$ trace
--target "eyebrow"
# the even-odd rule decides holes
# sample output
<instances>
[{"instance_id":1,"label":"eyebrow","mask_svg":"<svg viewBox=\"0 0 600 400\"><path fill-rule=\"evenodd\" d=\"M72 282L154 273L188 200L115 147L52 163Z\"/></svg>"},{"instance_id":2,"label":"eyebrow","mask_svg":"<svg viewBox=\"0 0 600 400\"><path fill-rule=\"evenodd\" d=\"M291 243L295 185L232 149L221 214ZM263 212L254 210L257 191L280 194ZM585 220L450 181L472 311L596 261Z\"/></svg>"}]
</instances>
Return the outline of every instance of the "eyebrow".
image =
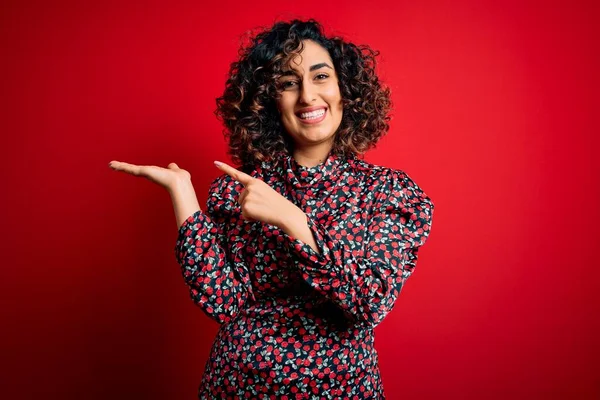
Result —
<instances>
[{"instance_id":1,"label":"eyebrow","mask_svg":"<svg viewBox=\"0 0 600 400\"><path fill-rule=\"evenodd\" d=\"M319 63L311 66L310 65L309 72L325 67L332 69L333 69L331 66L324 62L323 63ZM293 70L287 70L282 73L283 76L296 75L298 74Z\"/></svg>"},{"instance_id":2,"label":"eyebrow","mask_svg":"<svg viewBox=\"0 0 600 400\"><path fill-rule=\"evenodd\" d=\"M334 69L326 63L320 63L318 64L312 65L309 69L309 71L313 71L317 69L319 69L323 67L327 67L331 69Z\"/></svg>"}]
</instances>

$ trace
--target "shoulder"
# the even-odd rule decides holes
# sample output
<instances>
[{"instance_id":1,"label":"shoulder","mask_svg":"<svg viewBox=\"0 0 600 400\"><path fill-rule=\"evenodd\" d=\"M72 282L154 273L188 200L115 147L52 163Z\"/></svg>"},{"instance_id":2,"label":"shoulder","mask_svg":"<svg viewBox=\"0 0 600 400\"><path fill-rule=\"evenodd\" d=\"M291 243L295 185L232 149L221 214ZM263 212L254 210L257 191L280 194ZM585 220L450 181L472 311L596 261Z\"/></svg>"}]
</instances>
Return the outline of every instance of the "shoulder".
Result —
<instances>
[{"instance_id":1,"label":"shoulder","mask_svg":"<svg viewBox=\"0 0 600 400\"><path fill-rule=\"evenodd\" d=\"M210 184L207 202L207 209L211 212L231 212L236 208L237 200L242 185L229 175L224 173L215 178Z\"/></svg>"},{"instance_id":2,"label":"shoulder","mask_svg":"<svg viewBox=\"0 0 600 400\"><path fill-rule=\"evenodd\" d=\"M402 179L405 174L402 170L375 164L357 158L350 161L355 172L364 177L369 183L377 186L377 188L381 188L381 186L389 186Z\"/></svg>"},{"instance_id":3,"label":"shoulder","mask_svg":"<svg viewBox=\"0 0 600 400\"><path fill-rule=\"evenodd\" d=\"M423 207L429 207L433 208L433 203L431 199L407 172L401 169L378 165L356 158L353 162L355 170L362 173L367 181L369 189L374 191L380 202L384 204L390 204L397 207L409 207L418 204Z\"/></svg>"},{"instance_id":4,"label":"shoulder","mask_svg":"<svg viewBox=\"0 0 600 400\"><path fill-rule=\"evenodd\" d=\"M225 173L218 176L211 182L209 190L209 195L216 194L225 195L231 192L232 187L237 183L231 176Z\"/></svg>"}]
</instances>

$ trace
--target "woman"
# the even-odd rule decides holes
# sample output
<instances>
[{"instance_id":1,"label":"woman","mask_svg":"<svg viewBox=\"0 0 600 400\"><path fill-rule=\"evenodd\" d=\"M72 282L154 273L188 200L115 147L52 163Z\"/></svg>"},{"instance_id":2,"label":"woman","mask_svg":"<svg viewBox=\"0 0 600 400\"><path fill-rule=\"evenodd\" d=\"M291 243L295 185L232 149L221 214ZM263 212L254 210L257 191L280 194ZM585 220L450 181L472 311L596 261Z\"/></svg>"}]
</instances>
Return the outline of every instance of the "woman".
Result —
<instances>
[{"instance_id":1,"label":"woman","mask_svg":"<svg viewBox=\"0 0 600 400\"><path fill-rule=\"evenodd\" d=\"M241 169L215 162L224 173L212 182L205 212L199 208L189 173L172 163L166 168L111 162L111 168L147 178L167 188L172 198L179 229L175 252L193 300L209 316L221 324L198 392L199 398L339 398L384 399L373 330L392 309L402 287L415 268L418 251L429 235L434 203L404 171L369 164L356 156L372 147L388 131L389 91L381 86L375 73L375 52L338 39L325 37L318 22L293 20L289 23L279 23L255 36L231 68L224 95L217 100L217 114L224 120L231 156Z\"/></svg>"}]
</instances>

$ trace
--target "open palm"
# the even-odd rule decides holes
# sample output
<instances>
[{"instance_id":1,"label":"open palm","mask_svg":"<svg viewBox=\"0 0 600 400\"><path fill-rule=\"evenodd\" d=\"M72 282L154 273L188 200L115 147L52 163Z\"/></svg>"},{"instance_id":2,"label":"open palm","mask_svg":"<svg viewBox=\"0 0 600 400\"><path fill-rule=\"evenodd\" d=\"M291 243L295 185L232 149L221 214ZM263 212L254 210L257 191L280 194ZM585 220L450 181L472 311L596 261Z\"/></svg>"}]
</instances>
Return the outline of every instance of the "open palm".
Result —
<instances>
[{"instance_id":1,"label":"open palm","mask_svg":"<svg viewBox=\"0 0 600 400\"><path fill-rule=\"evenodd\" d=\"M124 172L135 176L147 178L149 180L169 190L173 188L176 183L182 180L191 180L191 174L187 171L178 167L177 164L173 163L168 164L167 168L150 165L136 165L124 162L116 161L111 161L108 166L115 170Z\"/></svg>"}]
</instances>

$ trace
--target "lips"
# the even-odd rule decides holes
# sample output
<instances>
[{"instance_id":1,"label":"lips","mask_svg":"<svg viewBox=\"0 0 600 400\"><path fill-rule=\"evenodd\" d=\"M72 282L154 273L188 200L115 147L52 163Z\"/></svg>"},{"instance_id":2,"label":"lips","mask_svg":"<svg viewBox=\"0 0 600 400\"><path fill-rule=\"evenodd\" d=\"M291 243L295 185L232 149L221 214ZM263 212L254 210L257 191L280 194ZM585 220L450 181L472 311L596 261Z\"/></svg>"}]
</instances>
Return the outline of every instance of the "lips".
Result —
<instances>
[{"instance_id":1,"label":"lips","mask_svg":"<svg viewBox=\"0 0 600 400\"><path fill-rule=\"evenodd\" d=\"M308 112L301 112L296 114L299 122L303 125L307 126L312 125L317 125L324 121L327 115L327 108L320 107Z\"/></svg>"},{"instance_id":2,"label":"lips","mask_svg":"<svg viewBox=\"0 0 600 400\"><path fill-rule=\"evenodd\" d=\"M305 120L304 119L306 118L302 118L302 116L303 114L312 113L316 112L320 110L327 110L327 107L325 106L314 106L312 107L304 108L295 112L295 115L301 119Z\"/></svg>"}]
</instances>

